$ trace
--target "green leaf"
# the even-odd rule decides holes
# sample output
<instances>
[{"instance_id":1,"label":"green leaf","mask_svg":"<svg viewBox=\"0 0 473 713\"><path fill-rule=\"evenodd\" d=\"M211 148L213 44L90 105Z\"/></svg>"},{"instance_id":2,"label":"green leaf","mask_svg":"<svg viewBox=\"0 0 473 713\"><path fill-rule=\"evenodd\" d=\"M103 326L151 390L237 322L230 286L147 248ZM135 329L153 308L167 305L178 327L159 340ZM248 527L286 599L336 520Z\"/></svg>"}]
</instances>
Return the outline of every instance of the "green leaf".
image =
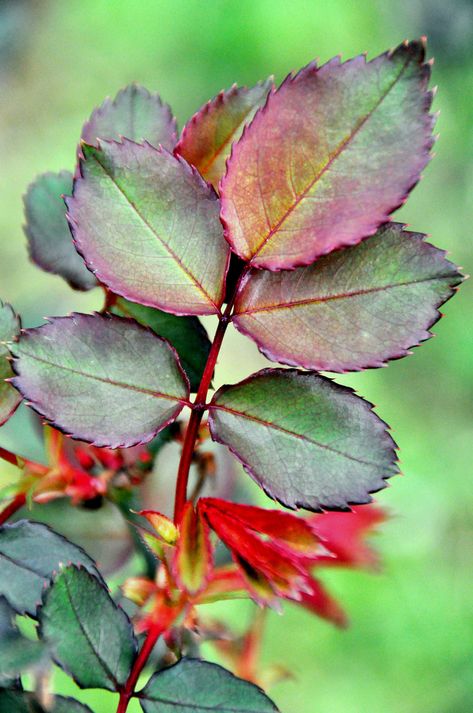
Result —
<instances>
[{"instance_id":1,"label":"green leaf","mask_svg":"<svg viewBox=\"0 0 473 713\"><path fill-rule=\"evenodd\" d=\"M20 675L39 663L43 659L45 652L44 647L41 642L28 639L21 635L14 620L15 613L4 597L0 597L0 685L8 685Z\"/></svg>"},{"instance_id":2,"label":"green leaf","mask_svg":"<svg viewBox=\"0 0 473 713\"><path fill-rule=\"evenodd\" d=\"M101 141L100 148L82 146L84 157L80 162L80 174L74 182L73 197L66 200L69 220L77 246L90 268L112 291L133 301L177 314L214 314L219 312L224 296L224 287L229 251L219 218L219 201L214 191L184 159L172 156L164 149L156 149L148 144L139 144L123 139L122 143Z\"/></svg>"},{"instance_id":3,"label":"green leaf","mask_svg":"<svg viewBox=\"0 0 473 713\"><path fill-rule=\"evenodd\" d=\"M33 694L29 692L0 689L0 713L92 713L92 711L88 706L69 697L55 696L53 705L46 711L36 699Z\"/></svg>"},{"instance_id":4,"label":"green leaf","mask_svg":"<svg viewBox=\"0 0 473 713\"><path fill-rule=\"evenodd\" d=\"M12 608L18 613L34 616L45 588L49 583L54 573L58 571L61 564L72 562L83 566L96 577L100 575L93 562L83 550L42 524L22 520L14 524L0 527L0 595L4 596Z\"/></svg>"},{"instance_id":5,"label":"green leaf","mask_svg":"<svg viewBox=\"0 0 473 713\"><path fill-rule=\"evenodd\" d=\"M144 713L202 713L210 711L217 713L274 713L278 710L274 704L259 687L237 677L218 665L194 659L183 659L175 665L154 674L144 689L138 694Z\"/></svg>"},{"instance_id":6,"label":"green leaf","mask_svg":"<svg viewBox=\"0 0 473 713\"><path fill-rule=\"evenodd\" d=\"M341 386L322 376L293 369L265 369L234 386L224 386L214 395L209 412L209 424L213 438L229 447L252 477L270 497L291 508L301 507L310 510L345 508L349 505L371 502L370 494L385 487L385 480L398 472L396 465L395 444L387 431L386 424L373 413L371 404L356 396L351 389Z\"/></svg>"},{"instance_id":7,"label":"green leaf","mask_svg":"<svg viewBox=\"0 0 473 713\"><path fill-rule=\"evenodd\" d=\"M152 93L143 87L134 83L119 91L114 99L107 98L99 107L94 110L90 118L83 127L81 137L84 142L93 145L97 145L97 139L118 140L123 136L137 142L147 141L156 147L160 144L171 151L176 141L176 123L169 106L164 104L157 93Z\"/></svg>"},{"instance_id":8,"label":"green leaf","mask_svg":"<svg viewBox=\"0 0 473 713\"><path fill-rule=\"evenodd\" d=\"M196 316L181 317L150 307L131 302L123 298L119 298L111 311L120 316L131 317L143 325L149 327L158 335L169 341L178 353L182 366L189 380L191 391L197 391L200 382L210 349L210 342L204 328Z\"/></svg>"},{"instance_id":9,"label":"green leaf","mask_svg":"<svg viewBox=\"0 0 473 713\"><path fill-rule=\"evenodd\" d=\"M82 257L76 251L69 226L66 219L66 209L62 195L72 193L73 175L67 171L56 173L46 173L41 175L30 185L24 198L26 224L24 229L28 240L30 257L36 265L47 272L62 276L74 289L89 290L97 285L96 278L87 268Z\"/></svg>"},{"instance_id":10,"label":"green leaf","mask_svg":"<svg viewBox=\"0 0 473 713\"><path fill-rule=\"evenodd\" d=\"M226 226L226 236L233 250L254 267L276 270L310 264L318 257L341 247L355 244L375 232L403 202L429 160L434 119L429 113L432 97L428 89L431 65L424 63L425 49L421 41L413 41L367 62L364 55L341 64L339 56L318 69L313 62L293 76L289 75L276 92L270 94L266 106L259 111L234 148L221 184L222 220Z\"/></svg>"},{"instance_id":11,"label":"green leaf","mask_svg":"<svg viewBox=\"0 0 473 713\"><path fill-rule=\"evenodd\" d=\"M15 411L21 401L21 397L9 383L4 380L13 377L13 372L8 359L10 353L5 344L19 335L21 326L19 318L9 304L4 304L0 299L0 426L4 424L11 416Z\"/></svg>"},{"instance_id":12,"label":"green leaf","mask_svg":"<svg viewBox=\"0 0 473 713\"><path fill-rule=\"evenodd\" d=\"M291 271L270 272L253 270L245 278L236 300L233 322L239 330L256 341L261 351L271 360L312 369L341 372L383 366L387 360L406 356L410 348L431 337L429 329L440 317L438 307L451 297L462 277L454 265L444 258L444 252L424 242L425 235L404 231L401 224L390 223L379 230L377 234L350 248L334 252L316 261L313 265Z\"/></svg>"},{"instance_id":13,"label":"green leaf","mask_svg":"<svg viewBox=\"0 0 473 713\"><path fill-rule=\"evenodd\" d=\"M62 570L46 594L39 615L41 635L51 647L54 659L71 676L81 688L101 688L116 691L126 682L135 656L137 647L130 621L123 610L114 603L105 585L85 570L71 566Z\"/></svg>"},{"instance_id":14,"label":"green leaf","mask_svg":"<svg viewBox=\"0 0 473 713\"><path fill-rule=\"evenodd\" d=\"M93 443L98 446L125 447L149 441L159 431L175 419L186 402L189 394L188 384L175 352L166 341L132 320L109 315L74 314L68 317L54 318L41 327L25 331L13 349L15 377L12 382L26 398L31 406L55 426L79 439Z\"/></svg>"}]
</instances>

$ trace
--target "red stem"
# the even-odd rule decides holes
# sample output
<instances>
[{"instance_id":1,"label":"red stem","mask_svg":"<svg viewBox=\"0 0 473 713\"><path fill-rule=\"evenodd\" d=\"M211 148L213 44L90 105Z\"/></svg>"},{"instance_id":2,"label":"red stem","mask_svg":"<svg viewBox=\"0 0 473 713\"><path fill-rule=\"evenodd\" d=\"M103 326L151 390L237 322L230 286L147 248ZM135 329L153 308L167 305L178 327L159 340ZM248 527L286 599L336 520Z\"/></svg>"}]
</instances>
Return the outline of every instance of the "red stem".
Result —
<instances>
[{"instance_id":1,"label":"red stem","mask_svg":"<svg viewBox=\"0 0 473 713\"><path fill-rule=\"evenodd\" d=\"M0 526L4 524L12 515L25 505L26 501L26 497L25 493L19 493L0 513Z\"/></svg>"},{"instance_id":2,"label":"red stem","mask_svg":"<svg viewBox=\"0 0 473 713\"><path fill-rule=\"evenodd\" d=\"M18 466L18 457L13 453L1 447L0 448L0 458L1 458L6 461L15 466Z\"/></svg>"}]
</instances>

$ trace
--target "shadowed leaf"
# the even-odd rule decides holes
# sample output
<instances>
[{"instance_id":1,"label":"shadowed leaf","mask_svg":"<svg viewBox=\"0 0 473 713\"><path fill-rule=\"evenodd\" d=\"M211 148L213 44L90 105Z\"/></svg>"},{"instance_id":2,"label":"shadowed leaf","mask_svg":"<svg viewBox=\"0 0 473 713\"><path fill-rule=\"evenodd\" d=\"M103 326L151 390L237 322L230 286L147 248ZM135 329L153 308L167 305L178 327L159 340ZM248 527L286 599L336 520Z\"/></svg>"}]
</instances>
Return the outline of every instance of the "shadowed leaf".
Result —
<instances>
[{"instance_id":1,"label":"shadowed leaf","mask_svg":"<svg viewBox=\"0 0 473 713\"><path fill-rule=\"evenodd\" d=\"M46 711L35 698L33 694L25 691L0 690L0 713L92 713L91 709L86 705L75 700L69 697L55 696L53 704Z\"/></svg>"},{"instance_id":2,"label":"shadowed leaf","mask_svg":"<svg viewBox=\"0 0 473 713\"><path fill-rule=\"evenodd\" d=\"M27 639L19 631L14 620L15 612L4 598L0 596L0 686L10 685L13 680L40 662L44 654L44 649L41 642Z\"/></svg>"},{"instance_id":3,"label":"shadowed leaf","mask_svg":"<svg viewBox=\"0 0 473 713\"><path fill-rule=\"evenodd\" d=\"M72 193L73 178L71 173L67 171L56 173L46 173L39 176L29 187L24 199L26 223L25 232L28 239L30 257L37 266L46 271L63 277L74 289L89 290L97 285L96 278L87 268L82 257L76 251L66 217L66 209L62 195Z\"/></svg>"},{"instance_id":4,"label":"shadowed leaf","mask_svg":"<svg viewBox=\"0 0 473 713\"><path fill-rule=\"evenodd\" d=\"M146 140L151 144L156 147L160 144L171 151L176 141L176 123L169 106L164 104L157 93L152 93L138 84L132 84L119 91L114 99L108 98L97 108L93 111L89 119L84 125L82 130L81 139L88 144L97 145L97 139L118 140L122 137L139 142Z\"/></svg>"},{"instance_id":5,"label":"shadowed leaf","mask_svg":"<svg viewBox=\"0 0 473 713\"><path fill-rule=\"evenodd\" d=\"M0 299L0 426L4 424L11 416L15 411L21 401L21 397L10 384L4 380L13 377L13 372L8 358L10 353L5 344L19 335L21 326L19 318L9 304L4 304Z\"/></svg>"},{"instance_id":6,"label":"shadowed leaf","mask_svg":"<svg viewBox=\"0 0 473 713\"><path fill-rule=\"evenodd\" d=\"M268 93L273 85L269 79L250 88L233 86L230 90L221 92L201 108L184 127L181 137L175 148L175 153L179 154L198 169L202 176L217 189L220 180L225 173L226 161L230 155L232 144L239 139L245 125L249 123L258 109L265 103Z\"/></svg>"},{"instance_id":7,"label":"shadowed leaf","mask_svg":"<svg viewBox=\"0 0 473 713\"><path fill-rule=\"evenodd\" d=\"M162 149L158 150L147 144L140 145L123 139L123 143L101 142L100 149L83 145L84 158L80 162L80 175L74 182L73 198L67 198L68 216L77 247L94 273L114 292L134 301L177 314L217 314L224 298L224 281L229 253L219 218L219 201L213 189L181 158L177 158Z\"/></svg>"},{"instance_id":8,"label":"shadowed leaf","mask_svg":"<svg viewBox=\"0 0 473 713\"><path fill-rule=\"evenodd\" d=\"M272 360L313 369L339 372L381 366L388 360L408 355L408 350L431 336L429 329L439 317L438 307L450 297L462 278L454 265L445 259L443 252L424 242L422 234L404 231L401 224L389 224L357 246L335 252L320 259L310 266L282 272L253 271L247 275L236 301L234 323L238 329L255 340L263 353Z\"/></svg>"},{"instance_id":9,"label":"shadowed leaf","mask_svg":"<svg viewBox=\"0 0 473 713\"><path fill-rule=\"evenodd\" d=\"M43 605L40 610L39 615L41 634L51 647L55 659L74 679L81 688L104 688L115 692L125 683L130 672L137 648L131 624L124 611L113 602L105 586L85 570L74 567L67 567L61 571L46 594Z\"/></svg>"},{"instance_id":10,"label":"shadowed leaf","mask_svg":"<svg viewBox=\"0 0 473 713\"><path fill-rule=\"evenodd\" d=\"M354 394L352 390L316 374L289 369L266 369L236 385L223 387L214 395L209 412L209 422L213 438L229 447L252 477L270 497L291 508L302 507L313 511L322 508L345 508L350 504L371 502L370 494L385 487L385 480L398 472L395 463L395 444L387 432L385 423L373 413L371 405Z\"/></svg>"},{"instance_id":11,"label":"shadowed leaf","mask_svg":"<svg viewBox=\"0 0 473 713\"><path fill-rule=\"evenodd\" d=\"M236 677L231 673L218 665L194 659L182 659L177 664L154 674L139 696L140 702L145 713L203 713L211 710L215 713L277 713L277 708L259 687Z\"/></svg>"},{"instance_id":12,"label":"shadowed leaf","mask_svg":"<svg viewBox=\"0 0 473 713\"><path fill-rule=\"evenodd\" d=\"M381 55L368 63L363 55L342 64L336 57L318 70L313 62L294 76L290 75L259 112L234 149L221 185L222 219L226 225L226 236L235 252L256 267L276 270L309 264L317 257L342 246L354 244L374 232L405 199L429 159L433 118L428 114L432 96L427 90L431 67L424 63L424 48L421 42L403 43L394 51Z\"/></svg>"},{"instance_id":13,"label":"shadowed leaf","mask_svg":"<svg viewBox=\"0 0 473 713\"><path fill-rule=\"evenodd\" d=\"M154 435L177 417L188 397L188 386L175 352L166 341L134 321L110 315L74 314L68 317L55 318L41 327L24 331L20 340L13 348L15 377L13 383L43 417L68 434L98 446L127 447L150 440Z\"/></svg>"}]
</instances>

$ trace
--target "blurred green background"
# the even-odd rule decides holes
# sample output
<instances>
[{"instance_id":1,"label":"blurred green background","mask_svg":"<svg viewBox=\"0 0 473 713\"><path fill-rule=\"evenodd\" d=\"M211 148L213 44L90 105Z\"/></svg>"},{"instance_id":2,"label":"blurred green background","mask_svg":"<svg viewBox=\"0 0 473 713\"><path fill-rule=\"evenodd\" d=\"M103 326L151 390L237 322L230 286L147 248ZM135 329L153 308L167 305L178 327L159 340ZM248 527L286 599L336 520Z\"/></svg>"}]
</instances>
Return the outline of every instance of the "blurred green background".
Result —
<instances>
[{"instance_id":1,"label":"blurred green background","mask_svg":"<svg viewBox=\"0 0 473 713\"><path fill-rule=\"evenodd\" d=\"M208 0L31 0L0 1L0 186L0 297L16 306L26 325L38 324L44 315L63 314L72 309L87 310L101 305L99 293L75 294L58 278L43 274L29 263L22 231L22 194L37 172L73 167L74 151L82 123L95 105L133 79L158 92L175 110L180 126L204 101L233 83L251 84L273 73L278 81L317 56L321 62L340 52L344 58L366 51L371 57L407 38L428 35L430 56L435 56L434 83L440 86L434 107L441 112L437 126L440 135L435 158L409 200L396 217L431 235L432 242L444 248L468 273L472 259L473 129L473 3L469 0L404 0L400 2L339 0ZM403 473L378 498L393 514L375 541L383 554L384 570L377 576L355 572L330 574L330 582L351 615L351 629L341 633L295 608L287 607L284 616L271 615L264 659L281 662L295 675L271 691L283 713L465 713L473 710L473 490L472 486L473 282L468 281L445 311L447 315L434 329L439 335L409 357L384 369L340 378L378 405L378 413L390 423L399 446ZM239 380L265 363L253 344L233 332L223 348L217 382ZM22 412L0 434L0 442L26 452L33 447ZM99 713L116 710L113 696L91 691L76 693ZM230 612L236 625L249 613L236 605ZM0 474L5 482L13 474L5 468ZM73 691L72 685L60 678L63 690Z\"/></svg>"}]
</instances>

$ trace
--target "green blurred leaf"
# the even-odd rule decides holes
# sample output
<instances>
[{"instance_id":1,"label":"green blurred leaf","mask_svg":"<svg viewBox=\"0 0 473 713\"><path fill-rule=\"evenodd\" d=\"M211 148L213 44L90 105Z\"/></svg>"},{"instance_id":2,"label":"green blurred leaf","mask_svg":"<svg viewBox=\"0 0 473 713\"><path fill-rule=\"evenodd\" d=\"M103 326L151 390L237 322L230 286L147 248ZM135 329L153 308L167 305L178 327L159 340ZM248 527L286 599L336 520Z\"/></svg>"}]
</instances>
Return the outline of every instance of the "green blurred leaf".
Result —
<instances>
[{"instance_id":1,"label":"green blurred leaf","mask_svg":"<svg viewBox=\"0 0 473 713\"><path fill-rule=\"evenodd\" d=\"M212 710L216 713L274 713L278 710L274 704L259 687L236 677L231 673L218 665L194 659L183 659L175 665L154 674L144 689L138 694L140 702L145 713L199 713Z\"/></svg>"},{"instance_id":2,"label":"green blurred leaf","mask_svg":"<svg viewBox=\"0 0 473 713\"><path fill-rule=\"evenodd\" d=\"M50 644L55 659L74 679L81 688L101 688L116 691L125 683L130 672L137 648L131 623L124 611L113 602L105 585L85 570L70 566L61 571L46 594L39 615L41 636Z\"/></svg>"},{"instance_id":3,"label":"green blurred leaf","mask_svg":"<svg viewBox=\"0 0 473 713\"><path fill-rule=\"evenodd\" d=\"M0 299L0 426L4 424L15 411L21 401L21 397L5 379L13 377L13 373L8 358L11 354L4 343L10 341L19 335L21 326L20 321L13 309L9 304L4 304Z\"/></svg>"},{"instance_id":4,"label":"green blurred leaf","mask_svg":"<svg viewBox=\"0 0 473 713\"><path fill-rule=\"evenodd\" d=\"M0 713L92 713L92 711L88 706L77 701L69 697L55 696L53 705L46 711L36 699L33 694L28 692L0 689Z\"/></svg>"},{"instance_id":5,"label":"green blurred leaf","mask_svg":"<svg viewBox=\"0 0 473 713\"><path fill-rule=\"evenodd\" d=\"M18 677L40 662L46 652L41 642L28 639L20 634L19 630L14 620L15 613L4 597L0 597L0 686L8 685Z\"/></svg>"}]
</instances>

